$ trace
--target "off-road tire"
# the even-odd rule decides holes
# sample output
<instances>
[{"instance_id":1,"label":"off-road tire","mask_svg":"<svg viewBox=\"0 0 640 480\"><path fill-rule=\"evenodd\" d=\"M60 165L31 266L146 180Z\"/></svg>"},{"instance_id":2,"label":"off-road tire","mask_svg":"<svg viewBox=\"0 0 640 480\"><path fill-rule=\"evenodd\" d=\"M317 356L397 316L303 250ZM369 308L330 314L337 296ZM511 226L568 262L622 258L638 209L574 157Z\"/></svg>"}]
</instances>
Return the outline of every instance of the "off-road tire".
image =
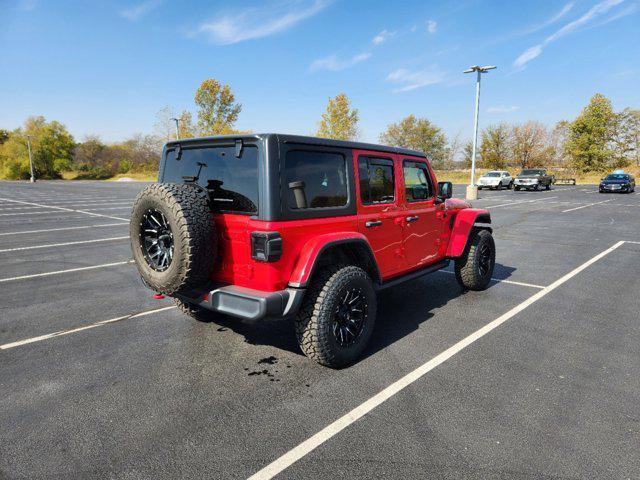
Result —
<instances>
[{"instance_id":1,"label":"off-road tire","mask_svg":"<svg viewBox=\"0 0 640 480\"><path fill-rule=\"evenodd\" d=\"M512 180L508 185L508 187L506 187L510 190L513 189L514 185Z\"/></svg>"},{"instance_id":2,"label":"off-road tire","mask_svg":"<svg viewBox=\"0 0 640 480\"><path fill-rule=\"evenodd\" d=\"M207 192L194 185L165 183L149 185L140 192L134 201L130 223L130 239L134 261L143 280L151 289L166 295L172 295L178 293L187 293L207 283L213 271L217 250L217 238L209 204ZM148 264L143 251L141 233L141 224L143 216L151 209L161 212L168 222L173 238L174 245L173 256L169 265L164 271L157 271Z\"/></svg>"},{"instance_id":3,"label":"off-road tire","mask_svg":"<svg viewBox=\"0 0 640 480\"><path fill-rule=\"evenodd\" d=\"M516 191L520 191L520 186L514 186L514 190Z\"/></svg>"},{"instance_id":4,"label":"off-road tire","mask_svg":"<svg viewBox=\"0 0 640 480\"><path fill-rule=\"evenodd\" d=\"M306 356L327 367L338 368L348 366L357 360L368 343L374 328L377 304L375 291L370 277L364 270L356 266L338 266L319 272L313 280L304 297L303 302L296 316L295 325L296 336L301 349ZM366 299L366 314L361 332L352 344L348 346L341 345L334 335L332 329L334 314L340 300L340 295L350 288L358 287L363 293Z\"/></svg>"},{"instance_id":5,"label":"off-road tire","mask_svg":"<svg viewBox=\"0 0 640 480\"><path fill-rule=\"evenodd\" d=\"M220 317L220 314L218 313L187 302L185 302L177 298L173 298L177 307L182 313L191 317L201 322L207 323L211 322Z\"/></svg>"},{"instance_id":6,"label":"off-road tire","mask_svg":"<svg viewBox=\"0 0 640 480\"><path fill-rule=\"evenodd\" d=\"M491 233L487 230L475 230L471 233L471 237L464 254L455 260L455 272L458 283L464 288L470 290L482 290L486 289L490 282L492 277L495 263L495 244ZM480 255L484 248L489 248L490 260L490 266L484 274L481 272L480 263L481 260Z\"/></svg>"}]
</instances>

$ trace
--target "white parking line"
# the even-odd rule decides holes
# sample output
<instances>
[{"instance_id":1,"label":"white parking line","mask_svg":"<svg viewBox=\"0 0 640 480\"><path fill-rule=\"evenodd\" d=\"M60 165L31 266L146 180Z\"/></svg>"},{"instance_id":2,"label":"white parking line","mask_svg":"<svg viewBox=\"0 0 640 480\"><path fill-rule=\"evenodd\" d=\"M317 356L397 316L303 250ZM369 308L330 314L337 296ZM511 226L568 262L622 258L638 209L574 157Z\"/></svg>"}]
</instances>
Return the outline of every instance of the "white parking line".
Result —
<instances>
[{"instance_id":1,"label":"white parking line","mask_svg":"<svg viewBox=\"0 0 640 480\"><path fill-rule=\"evenodd\" d=\"M594 263L618 248L626 242L620 241L576 268L486 325L447 349L395 382L292 449L250 477L249 480L266 480L272 478L296 462L352 424L401 391L421 378L427 373L504 323L572 278Z\"/></svg>"},{"instance_id":2,"label":"white parking line","mask_svg":"<svg viewBox=\"0 0 640 480\"><path fill-rule=\"evenodd\" d=\"M175 305L161 308L135 314L123 316L101 321L81 327L56 332L6 344L0 346L0 350L5 350L57 337L63 336L78 332L121 321L145 316L176 308Z\"/></svg>"},{"instance_id":3,"label":"white parking line","mask_svg":"<svg viewBox=\"0 0 640 480\"><path fill-rule=\"evenodd\" d=\"M0 253L19 251L29 250L36 249L49 248L73 245L86 244L120 240L129 239L129 236L122 236L120 237L113 237L109 238L79 241L61 243L53 244L49 244L33 246L21 247L6 249L0 249Z\"/></svg>"},{"instance_id":4,"label":"white parking line","mask_svg":"<svg viewBox=\"0 0 640 480\"><path fill-rule=\"evenodd\" d=\"M487 209L492 208L496 208L505 206L522 204L529 203L533 203L547 200L555 198L559 198L557 196L554 196L550 197L546 197L538 199L532 200L515 202L496 205L481 207Z\"/></svg>"},{"instance_id":5,"label":"white parking line","mask_svg":"<svg viewBox=\"0 0 640 480\"><path fill-rule=\"evenodd\" d=\"M91 208L85 208L85 210L93 212L96 211L117 210L131 210L131 205L126 205L128 206L112 207L102 207L94 208L92 205Z\"/></svg>"},{"instance_id":6,"label":"white parking line","mask_svg":"<svg viewBox=\"0 0 640 480\"><path fill-rule=\"evenodd\" d=\"M4 283L14 281L43 277L62 274L96 269L124 265L133 263L133 259L128 261L116 262L106 264L75 268L71 269L48 272L41 273L0 279L0 283Z\"/></svg>"},{"instance_id":7,"label":"white parking line","mask_svg":"<svg viewBox=\"0 0 640 480\"><path fill-rule=\"evenodd\" d=\"M491 282L512 284L522 286L540 289L546 288L544 286L532 284L521 282L503 279L491 278ZM455 274L455 272L447 270L439 270L439 272L456 275Z\"/></svg>"},{"instance_id":8,"label":"white parking line","mask_svg":"<svg viewBox=\"0 0 640 480\"><path fill-rule=\"evenodd\" d=\"M53 213L49 210L45 211L26 212L6 213L0 213L0 216L9 216L28 215L33 215L48 214Z\"/></svg>"},{"instance_id":9,"label":"white parking line","mask_svg":"<svg viewBox=\"0 0 640 480\"><path fill-rule=\"evenodd\" d=\"M114 223L110 224L90 225L81 226L67 227L48 229L30 230L26 231L20 231L0 233L0 236L26 234L41 233L59 231L76 230L92 228L97 228L118 226L122 226L129 225L128 223Z\"/></svg>"},{"instance_id":10,"label":"white parking line","mask_svg":"<svg viewBox=\"0 0 640 480\"><path fill-rule=\"evenodd\" d=\"M57 209L59 210L73 212L81 213L93 216L96 216L108 218L124 221L128 221L128 219L124 218L95 213L96 212L89 212L82 210L71 209L63 207L52 206L39 204L35 203L15 200L4 198L0 198L0 200L4 200L7 201L21 204L37 206L45 208Z\"/></svg>"},{"instance_id":11,"label":"white parking line","mask_svg":"<svg viewBox=\"0 0 640 480\"><path fill-rule=\"evenodd\" d=\"M560 213L565 213L588 207L605 203L612 201L610 200L605 200L605 201L593 203L588 204L573 208L565 210L564 210Z\"/></svg>"}]
</instances>

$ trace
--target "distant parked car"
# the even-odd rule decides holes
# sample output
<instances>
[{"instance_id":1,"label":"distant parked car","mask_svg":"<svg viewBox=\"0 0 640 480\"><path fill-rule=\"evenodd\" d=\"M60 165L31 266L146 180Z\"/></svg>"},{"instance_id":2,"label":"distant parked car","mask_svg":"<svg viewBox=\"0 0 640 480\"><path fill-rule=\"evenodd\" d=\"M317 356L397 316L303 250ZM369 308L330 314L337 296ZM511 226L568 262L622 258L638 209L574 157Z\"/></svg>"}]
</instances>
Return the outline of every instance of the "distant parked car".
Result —
<instances>
[{"instance_id":1,"label":"distant parked car","mask_svg":"<svg viewBox=\"0 0 640 480\"><path fill-rule=\"evenodd\" d=\"M516 191L523 189L531 190L532 189L536 191L543 187L548 191L554 180L553 176L549 175L545 169L524 169L516 178L514 182L514 187Z\"/></svg>"},{"instance_id":2,"label":"distant parked car","mask_svg":"<svg viewBox=\"0 0 640 480\"><path fill-rule=\"evenodd\" d=\"M481 176L478 181L478 189L486 188L495 189L500 189L503 187L510 189L513 187L513 179L509 172L505 171L490 171Z\"/></svg>"},{"instance_id":3,"label":"distant parked car","mask_svg":"<svg viewBox=\"0 0 640 480\"><path fill-rule=\"evenodd\" d=\"M630 193L635 191L635 180L634 176L621 171L617 171L608 175L601 180L599 187L599 193L612 192Z\"/></svg>"}]
</instances>

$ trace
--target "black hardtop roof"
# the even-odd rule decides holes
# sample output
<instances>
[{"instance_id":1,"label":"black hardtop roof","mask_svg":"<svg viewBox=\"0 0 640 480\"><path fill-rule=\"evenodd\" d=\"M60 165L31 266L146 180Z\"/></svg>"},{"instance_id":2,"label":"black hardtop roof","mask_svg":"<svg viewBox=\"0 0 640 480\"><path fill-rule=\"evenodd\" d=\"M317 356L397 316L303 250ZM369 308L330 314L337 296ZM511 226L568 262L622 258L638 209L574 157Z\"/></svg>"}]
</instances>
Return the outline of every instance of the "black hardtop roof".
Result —
<instances>
[{"instance_id":1,"label":"black hardtop roof","mask_svg":"<svg viewBox=\"0 0 640 480\"><path fill-rule=\"evenodd\" d=\"M206 143L213 141L227 141L232 142L238 139L247 140L265 140L270 137L277 137L278 141L285 143L305 144L307 145L336 147L378 151L406 155L426 158L425 153L413 150L377 144L338 140L307 136L270 133L264 133L260 134L244 134L202 137L186 139L168 142L165 147L175 146L177 144L184 145Z\"/></svg>"}]
</instances>

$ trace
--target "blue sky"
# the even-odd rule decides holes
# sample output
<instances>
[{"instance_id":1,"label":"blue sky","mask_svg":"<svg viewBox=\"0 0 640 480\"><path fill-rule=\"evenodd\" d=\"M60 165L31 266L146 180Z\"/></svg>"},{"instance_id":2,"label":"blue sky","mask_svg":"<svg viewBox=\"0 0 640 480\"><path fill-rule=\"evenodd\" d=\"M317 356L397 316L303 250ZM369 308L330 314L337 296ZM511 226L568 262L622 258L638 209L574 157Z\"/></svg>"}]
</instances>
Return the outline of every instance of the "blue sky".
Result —
<instances>
[{"instance_id":1,"label":"blue sky","mask_svg":"<svg viewBox=\"0 0 640 480\"><path fill-rule=\"evenodd\" d=\"M236 127L255 131L313 134L328 97L344 91L360 111L361 139L374 142L387 125L411 113L431 119L449 135L459 134L464 141L471 137L474 94L474 77L461 72L472 64L499 66L484 77L481 104L481 125L503 121L514 122L535 119L551 125L561 119L572 119L596 91L612 98L615 108L640 107L640 0L492 1L444 1L304 0L179 2L170 0L66 1L0 0L0 46L0 128L16 128L31 114L62 121L79 140L87 134L97 134L107 141L120 140L136 132L152 133L156 112L165 106L193 110L193 93L204 78L213 77L230 84L243 109Z\"/></svg>"}]
</instances>

